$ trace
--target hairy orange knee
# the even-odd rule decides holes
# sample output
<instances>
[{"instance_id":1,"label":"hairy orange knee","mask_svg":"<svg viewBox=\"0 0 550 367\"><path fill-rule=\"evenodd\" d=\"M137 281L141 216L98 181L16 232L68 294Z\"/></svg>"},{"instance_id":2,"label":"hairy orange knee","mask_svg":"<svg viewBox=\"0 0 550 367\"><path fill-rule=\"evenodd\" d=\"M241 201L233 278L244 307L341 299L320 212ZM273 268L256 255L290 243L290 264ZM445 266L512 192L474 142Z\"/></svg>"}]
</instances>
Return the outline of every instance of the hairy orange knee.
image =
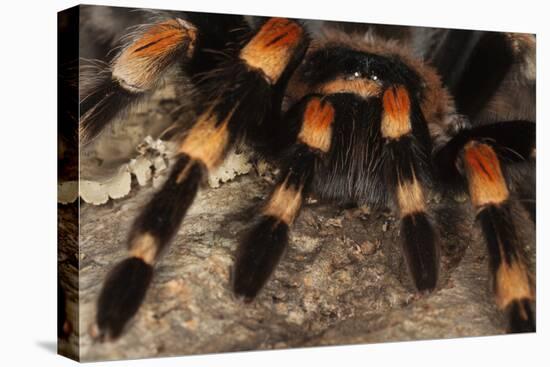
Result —
<instances>
[{"instance_id":1,"label":"hairy orange knee","mask_svg":"<svg viewBox=\"0 0 550 367\"><path fill-rule=\"evenodd\" d=\"M335 113L333 106L327 101L323 101L319 98L313 98L308 103L305 109L301 131L298 136L298 140L307 145L313 148L326 152L329 150L331 142L332 130L331 126L333 122Z\"/></svg>"},{"instance_id":2,"label":"hairy orange knee","mask_svg":"<svg viewBox=\"0 0 550 367\"><path fill-rule=\"evenodd\" d=\"M142 91L150 89L158 80L161 75L176 60L175 56L182 52L190 57L194 50L197 32L196 28L191 24L180 19L173 19L153 25L138 38L128 46L117 56L112 65L112 77L117 80L128 90Z\"/></svg>"},{"instance_id":3,"label":"hairy orange knee","mask_svg":"<svg viewBox=\"0 0 550 367\"><path fill-rule=\"evenodd\" d=\"M259 31L241 51L240 58L245 61L247 65L253 68L261 70L265 76L271 83L275 83L279 78L288 64L295 50L304 38L304 31L300 25L294 21L282 18L272 18L263 25Z\"/></svg>"},{"instance_id":4,"label":"hairy orange knee","mask_svg":"<svg viewBox=\"0 0 550 367\"><path fill-rule=\"evenodd\" d=\"M303 196L302 195L302 187L297 188L292 186L288 186L286 180L278 186L277 186L263 210L263 215L274 217L283 222L289 225L293 222L297 215L301 206Z\"/></svg>"},{"instance_id":5,"label":"hairy orange knee","mask_svg":"<svg viewBox=\"0 0 550 367\"><path fill-rule=\"evenodd\" d=\"M509 192L501 168L498 157L492 147L486 144L477 142L471 142L466 145L464 149L464 164L469 187L470 194L473 204L477 207L489 204L500 204L509 198Z\"/></svg>"},{"instance_id":6,"label":"hairy orange knee","mask_svg":"<svg viewBox=\"0 0 550 367\"><path fill-rule=\"evenodd\" d=\"M412 126L410 120L410 99L407 90L402 86L388 88L384 93L382 99L384 112L383 113L381 127L381 133L384 138L397 139L412 132Z\"/></svg>"}]
</instances>

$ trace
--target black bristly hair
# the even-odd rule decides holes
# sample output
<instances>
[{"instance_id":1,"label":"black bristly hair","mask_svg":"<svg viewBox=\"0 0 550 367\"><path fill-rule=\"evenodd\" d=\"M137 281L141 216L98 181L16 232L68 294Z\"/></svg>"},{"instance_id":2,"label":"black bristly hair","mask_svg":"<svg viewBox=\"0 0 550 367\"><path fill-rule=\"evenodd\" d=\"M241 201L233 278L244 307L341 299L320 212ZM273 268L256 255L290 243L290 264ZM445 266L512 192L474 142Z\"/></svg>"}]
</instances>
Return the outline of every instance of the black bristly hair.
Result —
<instances>
[{"instance_id":1,"label":"black bristly hair","mask_svg":"<svg viewBox=\"0 0 550 367\"><path fill-rule=\"evenodd\" d=\"M159 241L159 246L158 251L161 252L171 239L177 230L193 200L205 175L205 167L199 162L194 161L188 156L180 153L173 167L171 175L161 189L156 194L143 210L140 216L136 218L130 233L129 243L132 243L135 238L143 233L149 233ZM185 175L181 174L185 171ZM175 201L178 205L174 205Z\"/></svg>"},{"instance_id":2,"label":"black bristly hair","mask_svg":"<svg viewBox=\"0 0 550 367\"><path fill-rule=\"evenodd\" d=\"M120 84L113 80L110 74L104 72L98 74L90 88L91 92L84 97L80 103L80 113L81 119L80 134L83 144L87 144L94 140L108 125L114 118L119 116L133 104L137 104L142 99L143 95L130 92L120 86Z\"/></svg>"},{"instance_id":3,"label":"black bristly hair","mask_svg":"<svg viewBox=\"0 0 550 367\"><path fill-rule=\"evenodd\" d=\"M206 73L219 67L225 59L218 53L224 50L224 55L229 56L238 50L237 45L243 41L251 32L250 27L243 17L239 15L221 14L211 14L195 12L186 12L184 16L186 20L195 25L199 30L197 42L197 51L188 65L182 64L184 71L192 77L199 78Z\"/></svg>"},{"instance_id":4,"label":"black bristly hair","mask_svg":"<svg viewBox=\"0 0 550 367\"><path fill-rule=\"evenodd\" d=\"M110 272L105 280L105 284L98 299L98 313L96 317L99 331L98 339L102 341L108 339L115 339L120 336L127 322L135 315L144 299L147 291L152 280L153 272L153 267L145 262L141 259L134 257L130 257L116 265Z\"/></svg>"},{"instance_id":5,"label":"black bristly hair","mask_svg":"<svg viewBox=\"0 0 550 367\"><path fill-rule=\"evenodd\" d=\"M499 279L499 272L501 268L510 268L514 266L526 266L525 257L522 251L522 247L514 219L513 210L510 203L505 203L499 206L492 205L482 209L477 215L477 219L480 223L487 247L490 258L490 268L493 279L493 285L498 295L498 289L501 288L518 286L519 285L505 283ZM528 332L537 330L534 315L534 310L531 303L533 295L529 297L520 297L510 300L509 303L504 305L503 311L508 314L508 331L516 333ZM531 287L532 280L529 275L526 275L526 284L521 286Z\"/></svg>"},{"instance_id":6,"label":"black bristly hair","mask_svg":"<svg viewBox=\"0 0 550 367\"><path fill-rule=\"evenodd\" d=\"M301 79L312 87L321 85L337 77L355 77L355 73L359 73L359 77L365 77L384 84L384 85L405 84L411 92L413 94L419 93L422 88L422 82L420 76L403 62L397 55L380 55L368 52L350 49L340 45L329 45L321 49L313 52L307 59L302 67L300 75Z\"/></svg>"},{"instance_id":7,"label":"black bristly hair","mask_svg":"<svg viewBox=\"0 0 550 367\"><path fill-rule=\"evenodd\" d=\"M390 195L385 188L383 183L382 158L383 144L380 133L380 126L377 122L381 120L382 107L379 99L373 99L366 101L355 95L342 93L333 95L328 98L335 105L337 111L334 123L333 142L330 150L324 159L316 163L316 174L313 181L314 191L323 198L343 203L350 202L356 202L360 204L370 203L374 205L385 206L390 202Z\"/></svg>"},{"instance_id":8,"label":"black bristly hair","mask_svg":"<svg viewBox=\"0 0 550 367\"><path fill-rule=\"evenodd\" d=\"M154 85L168 74L163 68L174 65L188 75L193 85L196 119L191 127L177 136L178 152L171 174L134 221L128 240L129 256L113 268L107 277L98 301L97 323L102 337L117 338L138 309L153 278L154 266L176 233L208 172L221 164L231 149L245 142L258 154L276 161L281 168L280 177L237 249L232 277L233 292L251 302L266 284L288 246L291 228L308 194L339 203L367 204L373 208L390 207L400 218L403 253L417 291L428 292L437 287L439 268L439 232L428 202L429 191L440 186L458 186L461 191L468 190L488 247L493 277L497 279L500 269L526 278L530 275L523 262L519 263L521 243L515 237L515 217L507 207L512 199L505 177L506 165L532 160L535 149L535 124L527 120L505 121L482 125L474 119L495 93L515 59L505 36L491 33L449 32L432 59L449 89L455 93L458 111L432 68L415 62L392 42L386 45L364 38L364 48L337 38L308 49L310 37L302 21L268 17L251 23L242 17L188 13L180 16L187 22L167 20L187 36L157 52L171 57L170 62L151 60L158 68L147 85ZM148 93L126 88L108 72L96 78L96 85L81 103L83 132L94 137L115 117ZM535 330L531 293L525 291L526 296L502 301L512 331ZM141 34L132 39L125 50L149 48L164 38ZM455 126L457 112L467 114L463 130ZM499 281L500 290L513 286L514 281ZM493 74L485 59L490 56L495 70ZM463 156L470 147L472 156L468 162ZM520 195L528 196L530 189L521 185L525 192ZM283 108L283 98L288 97L289 104ZM125 66L132 66L128 60L119 61ZM501 253L513 260L501 259ZM184 54L193 47L193 54Z\"/></svg>"}]
</instances>

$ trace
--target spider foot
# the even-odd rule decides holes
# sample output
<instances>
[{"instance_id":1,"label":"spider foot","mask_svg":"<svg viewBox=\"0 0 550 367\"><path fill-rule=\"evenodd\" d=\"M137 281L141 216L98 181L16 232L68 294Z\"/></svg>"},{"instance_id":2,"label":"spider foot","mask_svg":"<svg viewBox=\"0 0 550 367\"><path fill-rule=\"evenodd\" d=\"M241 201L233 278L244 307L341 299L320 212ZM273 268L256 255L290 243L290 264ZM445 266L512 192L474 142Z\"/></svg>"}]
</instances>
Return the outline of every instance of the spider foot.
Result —
<instances>
[{"instance_id":1,"label":"spider foot","mask_svg":"<svg viewBox=\"0 0 550 367\"><path fill-rule=\"evenodd\" d=\"M97 325L97 339L101 341L117 339L121 334L126 324L137 312L146 295L146 292L152 280L153 270L152 266L137 258L133 257L124 260L113 269L108 276L98 300L97 315L96 319Z\"/></svg>"},{"instance_id":2,"label":"spider foot","mask_svg":"<svg viewBox=\"0 0 550 367\"><path fill-rule=\"evenodd\" d=\"M534 308L530 300L526 299L521 299L512 302L508 307L508 313L507 311L509 321L508 332L513 333L519 333L536 332L536 324L533 309Z\"/></svg>"},{"instance_id":3,"label":"spider foot","mask_svg":"<svg viewBox=\"0 0 550 367\"><path fill-rule=\"evenodd\" d=\"M437 286L439 258L438 253L438 248L436 244L434 231L425 213L414 213L406 216L402 218L402 232L404 235L404 253L416 287L421 292L430 292Z\"/></svg>"},{"instance_id":4,"label":"spider foot","mask_svg":"<svg viewBox=\"0 0 550 367\"><path fill-rule=\"evenodd\" d=\"M274 217L270 216L263 216L259 222L240 245L238 250L233 278L233 290L235 294L245 302L251 302L259 292L270 276L281 257L285 249L288 242L288 225Z\"/></svg>"}]
</instances>

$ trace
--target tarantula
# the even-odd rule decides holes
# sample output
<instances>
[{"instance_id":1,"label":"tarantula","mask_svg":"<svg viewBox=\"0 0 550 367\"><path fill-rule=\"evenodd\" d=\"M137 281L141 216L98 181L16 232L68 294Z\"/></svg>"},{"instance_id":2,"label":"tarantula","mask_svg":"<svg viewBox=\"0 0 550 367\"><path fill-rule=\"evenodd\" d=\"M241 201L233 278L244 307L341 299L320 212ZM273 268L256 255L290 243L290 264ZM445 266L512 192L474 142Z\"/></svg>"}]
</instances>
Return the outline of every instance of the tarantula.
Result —
<instances>
[{"instance_id":1,"label":"tarantula","mask_svg":"<svg viewBox=\"0 0 550 367\"><path fill-rule=\"evenodd\" d=\"M429 33L411 29L366 25L193 13L170 14L131 33L107 66L87 82L80 103L80 138L85 144L91 141L117 116L153 91L163 79L182 72L192 81L196 119L188 129L176 124L170 135L178 142L178 157L167 180L135 220L128 238L129 257L115 266L106 278L97 303L97 323L100 338L117 338L140 307L153 276L153 270L180 225L207 172L220 165L231 148L244 144L280 165L282 173L251 228L238 247L232 278L232 291L246 302L253 300L272 274L288 243L289 233L307 194L314 193L321 199L393 208L400 219L403 254L418 292L434 290L438 280L439 258L438 227L425 204L428 190L462 190L468 193L487 245L497 307L508 315L510 332L535 331L535 283L525 259L511 203L518 198L535 223L534 185L516 172L523 167L532 167L535 157L535 124L532 110L507 116L481 114L495 100L513 69L519 84L534 88L534 35L448 30L433 38L421 58L404 46ZM533 97L518 95L517 100Z\"/></svg>"}]
</instances>

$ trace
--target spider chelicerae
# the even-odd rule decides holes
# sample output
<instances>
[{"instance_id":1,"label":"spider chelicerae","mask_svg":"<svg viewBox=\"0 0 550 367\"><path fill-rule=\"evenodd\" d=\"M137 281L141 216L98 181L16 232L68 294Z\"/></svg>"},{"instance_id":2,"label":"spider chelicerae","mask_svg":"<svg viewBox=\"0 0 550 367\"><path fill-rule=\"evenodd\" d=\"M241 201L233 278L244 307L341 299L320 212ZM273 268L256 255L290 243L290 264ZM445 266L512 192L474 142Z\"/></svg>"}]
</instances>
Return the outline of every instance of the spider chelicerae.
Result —
<instances>
[{"instance_id":1,"label":"spider chelicerae","mask_svg":"<svg viewBox=\"0 0 550 367\"><path fill-rule=\"evenodd\" d=\"M497 307L507 316L509 332L535 331L535 282L524 254L515 204L525 210L535 223L534 182L520 172L534 169L535 151L534 95L516 95L510 92L510 84L534 88L534 35L450 30L436 32L412 28L181 12L156 13L152 23L132 29L109 63L92 77L86 77L80 103L80 138L85 145L92 142L111 121L156 90L163 79L185 74L190 82L196 119L190 124L176 123L166 134L178 144L178 155L167 180L142 210L131 227L128 241L129 257L116 265L108 275L98 299L96 321L100 339L119 337L130 319L136 314L153 279L154 267L174 236L207 173L219 166L232 148L246 144L257 154L281 166L281 176L237 248L231 287L244 302L251 302L269 279L288 244L290 230L307 196L313 194L324 200L392 209L399 218L403 253L413 282L419 292L429 292L437 286L440 258L438 224L425 202L429 191L468 193L487 246ZM423 45L423 54L411 51L415 42ZM530 100L530 106L516 102Z\"/></svg>"}]
</instances>

